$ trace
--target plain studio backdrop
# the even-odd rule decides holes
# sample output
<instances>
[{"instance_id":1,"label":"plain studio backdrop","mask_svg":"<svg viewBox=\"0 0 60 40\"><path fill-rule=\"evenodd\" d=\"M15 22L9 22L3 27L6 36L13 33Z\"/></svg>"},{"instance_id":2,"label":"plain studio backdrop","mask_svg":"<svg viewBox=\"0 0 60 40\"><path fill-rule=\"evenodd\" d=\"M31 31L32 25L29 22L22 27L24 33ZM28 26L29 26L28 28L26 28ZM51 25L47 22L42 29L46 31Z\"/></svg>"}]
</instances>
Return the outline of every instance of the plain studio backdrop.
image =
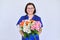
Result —
<instances>
[{"instance_id":1,"label":"plain studio backdrop","mask_svg":"<svg viewBox=\"0 0 60 40\"><path fill-rule=\"evenodd\" d=\"M18 26L16 26L16 24L19 19L22 15L25 15L24 8L25 10L25 5L29 2L33 2L35 5L37 10L36 15L40 16L42 20L43 24L43 30L41 34L39 35L40 39L41 40L60 40L60 24L59 26L60 22L60 0L0 0L0 40L21 40L21 34L19 34Z\"/></svg>"}]
</instances>

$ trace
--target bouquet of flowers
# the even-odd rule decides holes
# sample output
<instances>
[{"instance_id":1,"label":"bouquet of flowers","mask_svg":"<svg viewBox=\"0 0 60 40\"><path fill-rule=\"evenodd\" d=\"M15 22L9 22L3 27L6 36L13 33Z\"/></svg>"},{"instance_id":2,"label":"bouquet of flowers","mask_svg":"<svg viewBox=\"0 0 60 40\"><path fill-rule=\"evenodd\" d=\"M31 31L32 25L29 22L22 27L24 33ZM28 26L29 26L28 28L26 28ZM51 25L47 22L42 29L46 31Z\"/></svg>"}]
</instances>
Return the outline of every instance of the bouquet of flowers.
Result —
<instances>
[{"instance_id":1,"label":"bouquet of flowers","mask_svg":"<svg viewBox=\"0 0 60 40\"><path fill-rule=\"evenodd\" d=\"M22 30L24 34L24 37L27 37L31 34L35 35L33 34L39 34L40 29L41 25L40 21L30 20L25 20L21 22L20 25L20 30Z\"/></svg>"}]
</instances>

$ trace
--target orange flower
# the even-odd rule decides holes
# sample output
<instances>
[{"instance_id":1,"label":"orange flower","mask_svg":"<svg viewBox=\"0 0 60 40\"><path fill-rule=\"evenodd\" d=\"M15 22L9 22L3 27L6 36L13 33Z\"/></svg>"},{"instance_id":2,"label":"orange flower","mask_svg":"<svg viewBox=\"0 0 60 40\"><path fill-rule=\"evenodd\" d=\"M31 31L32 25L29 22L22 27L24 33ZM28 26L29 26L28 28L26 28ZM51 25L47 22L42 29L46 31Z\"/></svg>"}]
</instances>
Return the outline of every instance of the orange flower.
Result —
<instances>
[{"instance_id":1,"label":"orange flower","mask_svg":"<svg viewBox=\"0 0 60 40\"><path fill-rule=\"evenodd\" d=\"M20 25L22 28L24 24L23 20L20 24Z\"/></svg>"},{"instance_id":2,"label":"orange flower","mask_svg":"<svg viewBox=\"0 0 60 40\"><path fill-rule=\"evenodd\" d=\"M28 21L26 21L26 25L27 25L31 22Z\"/></svg>"},{"instance_id":3,"label":"orange flower","mask_svg":"<svg viewBox=\"0 0 60 40\"><path fill-rule=\"evenodd\" d=\"M29 20L32 22L30 23L34 22L34 20Z\"/></svg>"}]
</instances>

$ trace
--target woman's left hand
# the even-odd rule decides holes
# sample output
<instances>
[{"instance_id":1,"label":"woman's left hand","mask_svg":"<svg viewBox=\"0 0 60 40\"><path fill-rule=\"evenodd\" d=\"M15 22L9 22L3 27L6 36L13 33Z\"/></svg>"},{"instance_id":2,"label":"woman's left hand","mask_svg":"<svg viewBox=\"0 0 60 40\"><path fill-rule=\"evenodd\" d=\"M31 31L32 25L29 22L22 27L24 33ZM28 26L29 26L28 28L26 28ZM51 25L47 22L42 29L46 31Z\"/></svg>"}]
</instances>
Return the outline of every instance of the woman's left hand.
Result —
<instances>
[{"instance_id":1,"label":"woman's left hand","mask_svg":"<svg viewBox=\"0 0 60 40\"><path fill-rule=\"evenodd\" d=\"M39 29L41 30L37 33L40 34L41 34L42 30L42 28Z\"/></svg>"}]
</instances>

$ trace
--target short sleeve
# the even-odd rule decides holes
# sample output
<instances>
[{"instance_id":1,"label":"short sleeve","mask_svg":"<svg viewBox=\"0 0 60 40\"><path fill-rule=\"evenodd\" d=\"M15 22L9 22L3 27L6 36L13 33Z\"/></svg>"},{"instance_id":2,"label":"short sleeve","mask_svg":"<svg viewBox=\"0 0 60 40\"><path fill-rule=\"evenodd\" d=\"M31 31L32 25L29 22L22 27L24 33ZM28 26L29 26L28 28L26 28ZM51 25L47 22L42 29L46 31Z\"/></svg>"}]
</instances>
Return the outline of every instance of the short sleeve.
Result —
<instances>
[{"instance_id":1,"label":"short sleeve","mask_svg":"<svg viewBox=\"0 0 60 40\"><path fill-rule=\"evenodd\" d=\"M42 28L43 26L43 24L41 18L39 16L38 20L40 21L41 25Z\"/></svg>"},{"instance_id":2,"label":"short sleeve","mask_svg":"<svg viewBox=\"0 0 60 40\"><path fill-rule=\"evenodd\" d=\"M20 18L17 23L16 25L19 25L20 21L21 23L24 18L23 16L21 17Z\"/></svg>"}]
</instances>

